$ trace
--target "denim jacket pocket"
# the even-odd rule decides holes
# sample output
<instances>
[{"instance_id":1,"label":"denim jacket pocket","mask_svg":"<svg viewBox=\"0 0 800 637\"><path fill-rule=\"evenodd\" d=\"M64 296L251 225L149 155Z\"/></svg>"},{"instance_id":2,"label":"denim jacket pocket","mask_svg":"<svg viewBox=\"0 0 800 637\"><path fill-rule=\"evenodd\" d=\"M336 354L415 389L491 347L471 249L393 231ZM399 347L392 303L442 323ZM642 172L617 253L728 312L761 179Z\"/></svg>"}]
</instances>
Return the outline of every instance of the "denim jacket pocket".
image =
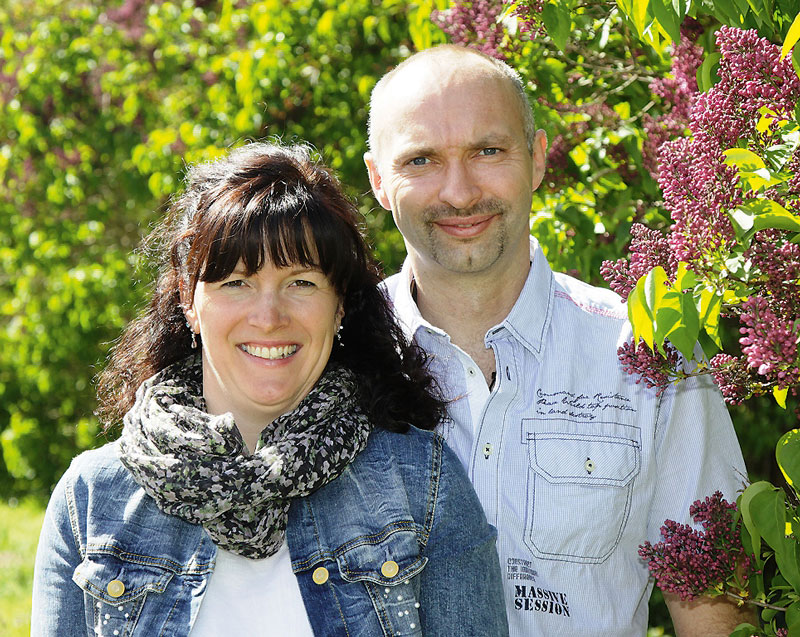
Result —
<instances>
[{"instance_id":1,"label":"denim jacket pocket","mask_svg":"<svg viewBox=\"0 0 800 637\"><path fill-rule=\"evenodd\" d=\"M130 561L113 554L100 554L95 553L87 556L75 569L72 579L84 592L88 635L123 636L132 635L146 597L148 593L163 593L175 573L162 567Z\"/></svg>"},{"instance_id":2,"label":"denim jacket pocket","mask_svg":"<svg viewBox=\"0 0 800 637\"><path fill-rule=\"evenodd\" d=\"M421 556L417 533L411 522L391 525L380 534L360 536L334 549L334 561L319 552L314 558L293 565L300 580L301 590L305 585L304 597L315 634L328 634L326 626L318 627L314 621L323 616L334 605L330 600L335 599L346 625L346 634L367 635L382 634L388 636L421 636L418 599L419 585L417 576L425 567L428 558ZM315 580L320 586L308 586L308 572L323 574L319 580Z\"/></svg>"},{"instance_id":3,"label":"denim jacket pocket","mask_svg":"<svg viewBox=\"0 0 800 637\"><path fill-rule=\"evenodd\" d=\"M529 459L525 531L525 543L535 556L544 559L586 563L601 563L609 557L618 544L629 517L633 483L640 470L640 431L638 427L609 422L589 423L560 419L541 421L525 419L522 429L527 442Z\"/></svg>"}]
</instances>

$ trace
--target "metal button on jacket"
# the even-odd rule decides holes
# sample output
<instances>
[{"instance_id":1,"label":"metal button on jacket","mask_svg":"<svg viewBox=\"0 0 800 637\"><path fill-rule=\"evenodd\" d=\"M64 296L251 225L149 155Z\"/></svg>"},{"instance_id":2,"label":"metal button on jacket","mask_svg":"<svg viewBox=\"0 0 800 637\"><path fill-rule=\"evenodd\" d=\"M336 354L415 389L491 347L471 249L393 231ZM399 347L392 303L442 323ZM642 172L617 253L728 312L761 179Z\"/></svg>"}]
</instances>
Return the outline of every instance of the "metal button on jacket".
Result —
<instances>
[{"instance_id":1,"label":"metal button on jacket","mask_svg":"<svg viewBox=\"0 0 800 637\"><path fill-rule=\"evenodd\" d=\"M315 583L319 585L323 584L328 581L329 574L328 570L324 567L319 567L315 569L312 575L312 579Z\"/></svg>"},{"instance_id":2,"label":"metal button on jacket","mask_svg":"<svg viewBox=\"0 0 800 637\"><path fill-rule=\"evenodd\" d=\"M399 571L399 567L397 563L393 560L385 561L381 568L381 572L384 576L388 578L392 578L397 575Z\"/></svg>"},{"instance_id":3,"label":"metal button on jacket","mask_svg":"<svg viewBox=\"0 0 800 637\"><path fill-rule=\"evenodd\" d=\"M125 586L123 582L117 579L114 579L109 582L107 586L107 591L110 596L114 598L120 597L125 591Z\"/></svg>"}]
</instances>

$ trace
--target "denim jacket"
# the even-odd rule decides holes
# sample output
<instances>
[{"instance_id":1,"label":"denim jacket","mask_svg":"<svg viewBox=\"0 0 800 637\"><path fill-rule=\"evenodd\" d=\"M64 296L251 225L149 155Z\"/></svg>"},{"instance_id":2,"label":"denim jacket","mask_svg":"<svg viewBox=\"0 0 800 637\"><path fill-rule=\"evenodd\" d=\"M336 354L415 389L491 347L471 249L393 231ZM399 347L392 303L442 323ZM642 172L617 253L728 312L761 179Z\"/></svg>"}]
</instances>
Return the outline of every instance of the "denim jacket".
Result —
<instances>
[{"instance_id":1,"label":"denim jacket","mask_svg":"<svg viewBox=\"0 0 800 637\"><path fill-rule=\"evenodd\" d=\"M339 477L311 495L291 502L286 538L305 607L315 635L361 637L420 635L431 636L502 636L508 634L493 527L489 526L459 461L437 435L413 429L406 435L374 430L367 447ZM37 553L34 582L32 636L178 636L190 633L215 563L216 546L202 528L161 512L119 461L116 442L78 456L59 482L48 506Z\"/></svg>"}]
</instances>

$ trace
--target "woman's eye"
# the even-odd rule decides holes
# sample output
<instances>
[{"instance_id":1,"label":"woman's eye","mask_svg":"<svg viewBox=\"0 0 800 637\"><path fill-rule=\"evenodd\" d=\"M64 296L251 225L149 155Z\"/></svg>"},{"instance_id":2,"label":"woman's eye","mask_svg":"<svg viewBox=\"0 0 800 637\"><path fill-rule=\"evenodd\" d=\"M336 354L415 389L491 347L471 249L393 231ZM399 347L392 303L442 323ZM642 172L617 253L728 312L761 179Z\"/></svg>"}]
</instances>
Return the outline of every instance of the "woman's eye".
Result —
<instances>
[{"instance_id":1,"label":"woman's eye","mask_svg":"<svg viewBox=\"0 0 800 637\"><path fill-rule=\"evenodd\" d=\"M316 284L310 281L301 279L297 279L290 284L295 287L306 288L310 288L315 287Z\"/></svg>"},{"instance_id":2,"label":"woman's eye","mask_svg":"<svg viewBox=\"0 0 800 637\"><path fill-rule=\"evenodd\" d=\"M245 281L241 279L235 279L224 282L221 287L236 288L241 287L245 285Z\"/></svg>"}]
</instances>

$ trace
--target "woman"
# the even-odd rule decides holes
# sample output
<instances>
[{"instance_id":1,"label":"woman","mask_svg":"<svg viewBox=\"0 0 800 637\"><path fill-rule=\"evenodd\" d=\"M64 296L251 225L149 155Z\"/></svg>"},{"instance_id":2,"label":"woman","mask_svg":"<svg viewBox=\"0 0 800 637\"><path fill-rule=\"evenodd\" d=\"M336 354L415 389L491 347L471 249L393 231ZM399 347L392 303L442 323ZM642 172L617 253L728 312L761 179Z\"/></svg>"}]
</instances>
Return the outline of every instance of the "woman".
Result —
<instances>
[{"instance_id":1,"label":"woman","mask_svg":"<svg viewBox=\"0 0 800 637\"><path fill-rule=\"evenodd\" d=\"M419 352L406 344L377 285L379 278L357 228L357 212L325 168L311 160L307 148L253 143L189 172L187 188L153 238L162 255L162 269L148 310L127 328L99 382L100 416L108 426L124 421L120 440L77 457L57 486L48 507L37 554L33 599L33 635L300 635L506 635L507 630L494 535L457 459L430 430L443 412Z\"/></svg>"}]
</instances>

